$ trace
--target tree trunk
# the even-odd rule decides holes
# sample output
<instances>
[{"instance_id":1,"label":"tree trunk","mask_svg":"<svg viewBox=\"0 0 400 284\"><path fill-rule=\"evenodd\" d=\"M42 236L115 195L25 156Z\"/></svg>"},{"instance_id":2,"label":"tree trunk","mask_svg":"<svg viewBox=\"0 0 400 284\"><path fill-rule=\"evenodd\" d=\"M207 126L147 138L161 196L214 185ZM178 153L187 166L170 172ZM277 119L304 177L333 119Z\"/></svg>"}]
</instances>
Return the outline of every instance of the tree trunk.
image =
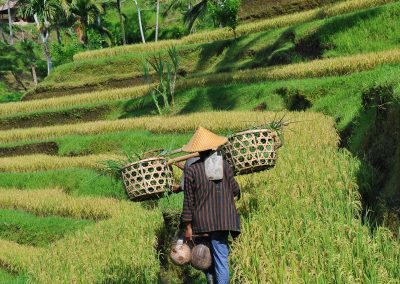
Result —
<instances>
[{"instance_id":1,"label":"tree trunk","mask_svg":"<svg viewBox=\"0 0 400 284\"><path fill-rule=\"evenodd\" d=\"M49 31L47 29L44 36L41 37L43 38L44 50L47 63L47 75L51 75L50 74L52 67L52 62L49 45L48 39L49 35Z\"/></svg>"},{"instance_id":2,"label":"tree trunk","mask_svg":"<svg viewBox=\"0 0 400 284\"><path fill-rule=\"evenodd\" d=\"M57 40L60 45L62 45L62 41L60 29L58 25L57 24L56 29Z\"/></svg>"},{"instance_id":3,"label":"tree trunk","mask_svg":"<svg viewBox=\"0 0 400 284\"><path fill-rule=\"evenodd\" d=\"M8 42L5 35L3 30L2 30L0 26L0 33L4 42L4 43L8 44Z\"/></svg>"},{"instance_id":4,"label":"tree trunk","mask_svg":"<svg viewBox=\"0 0 400 284\"><path fill-rule=\"evenodd\" d=\"M31 72L34 84L36 85L38 84L36 70L36 68L33 64L31 67Z\"/></svg>"},{"instance_id":5,"label":"tree trunk","mask_svg":"<svg viewBox=\"0 0 400 284\"><path fill-rule=\"evenodd\" d=\"M10 45L13 45L14 43L13 34L13 30L12 25L13 25L11 13L10 6L10 0L7 0L8 16L9 27L10 39Z\"/></svg>"},{"instance_id":6,"label":"tree trunk","mask_svg":"<svg viewBox=\"0 0 400 284\"><path fill-rule=\"evenodd\" d=\"M51 71L52 67L52 63L50 51L48 41L49 35L49 31L47 27L49 26L49 24L47 20L45 18L45 22L44 26L45 26L44 30L41 29L39 20L36 13L35 15L34 13L34 19L40 34L44 47L44 51L47 63L47 75L49 75Z\"/></svg>"},{"instance_id":7,"label":"tree trunk","mask_svg":"<svg viewBox=\"0 0 400 284\"><path fill-rule=\"evenodd\" d=\"M155 35L155 39L156 43L158 41L158 37L159 23L159 16L160 4L160 0L157 0L156 16L156 26Z\"/></svg>"},{"instance_id":8,"label":"tree trunk","mask_svg":"<svg viewBox=\"0 0 400 284\"><path fill-rule=\"evenodd\" d=\"M86 26L82 26L82 39L85 46L86 47L88 47L88 35L87 31Z\"/></svg>"},{"instance_id":9,"label":"tree trunk","mask_svg":"<svg viewBox=\"0 0 400 284\"><path fill-rule=\"evenodd\" d=\"M145 39L143 31L141 16L141 14L139 6L137 0L133 0L136 6L138 15L139 26L142 40L143 43L145 43Z\"/></svg>"},{"instance_id":10,"label":"tree trunk","mask_svg":"<svg viewBox=\"0 0 400 284\"><path fill-rule=\"evenodd\" d=\"M124 19L122 15L121 6L121 0L117 0L117 8L119 16L120 25L122 41L123 45L126 45L126 37L125 32Z\"/></svg>"},{"instance_id":11,"label":"tree trunk","mask_svg":"<svg viewBox=\"0 0 400 284\"><path fill-rule=\"evenodd\" d=\"M11 71L12 74L17 82L17 83L21 85L25 91L27 91L27 87L23 84L22 80L19 78L18 74L14 73L16 72Z\"/></svg>"}]
</instances>

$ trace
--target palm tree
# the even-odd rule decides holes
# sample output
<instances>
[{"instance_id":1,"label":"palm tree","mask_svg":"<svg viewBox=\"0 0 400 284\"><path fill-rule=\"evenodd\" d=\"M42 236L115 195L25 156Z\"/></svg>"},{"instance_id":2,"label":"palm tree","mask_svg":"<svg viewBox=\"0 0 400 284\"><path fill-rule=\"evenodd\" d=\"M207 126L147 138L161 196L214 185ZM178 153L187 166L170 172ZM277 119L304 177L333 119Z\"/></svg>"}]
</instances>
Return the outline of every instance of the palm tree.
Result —
<instances>
[{"instance_id":1,"label":"palm tree","mask_svg":"<svg viewBox=\"0 0 400 284\"><path fill-rule=\"evenodd\" d=\"M10 39L10 43L12 46L14 42L13 37L13 26L11 13L10 8L10 2L12 1L8 0L7 1L6 3L7 7L8 16L9 28Z\"/></svg>"},{"instance_id":2,"label":"palm tree","mask_svg":"<svg viewBox=\"0 0 400 284\"><path fill-rule=\"evenodd\" d=\"M49 44L50 28L51 24L50 21L54 20L54 17L58 8L60 4L57 0L23 0L19 2L22 14L26 17L33 17L35 21L38 30L44 47L44 51L47 63L47 70L49 76L52 68L52 63Z\"/></svg>"},{"instance_id":3,"label":"palm tree","mask_svg":"<svg viewBox=\"0 0 400 284\"><path fill-rule=\"evenodd\" d=\"M124 18L122 13L121 4L121 0L117 0L117 9L119 17L120 24L121 34L123 45L127 44L126 43L126 36L125 31Z\"/></svg>"},{"instance_id":4,"label":"palm tree","mask_svg":"<svg viewBox=\"0 0 400 284\"><path fill-rule=\"evenodd\" d=\"M157 0L156 7L156 23L155 38L156 43L158 40L158 36L159 22L159 18L160 4L160 0Z\"/></svg>"},{"instance_id":5,"label":"palm tree","mask_svg":"<svg viewBox=\"0 0 400 284\"><path fill-rule=\"evenodd\" d=\"M36 71L36 63L37 59L35 53L35 46L33 41L28 40L24 39L21 43L20 47L23 55L24 61L26 65L30 66L33 81L36 86L38 83Z\"/></svg>"},{"instance_id":6,"label":"palm tree","mask_svg":"<svg viewBox=\"0 0 400 284\"><path fill-rule=\"evenodd\" d=\"M139 25L142 41L143 43L147 42L145 40L143 29L141 15L141 11L138 3L137 0L133 0L133 1L135 4L137 9Z\"/></svg>"},{"instance_id":7,"label":"palm tree","mask_svg":"<svg viewBox=\"0 0 400 284\"><path fill-rule=\"evenodd\" d=\"M192 28L196 20L200 17L206 13L207 9L207 4L209 0L201 0L201 1L191 7L184 16L184 20L187 25L189 30L192 30Z\"/></svg>"},{"instance_id":8,"label":"palm tree","mask_svg":"<svg viewBox=\"0 0 400 284\"><path fill-rule=\"evenodd\" d=\"M72 0L68 7L67 14L73 18L75 23L75 27L79 40L87 46L88 40L87 34L89 26L98 26L97 20L98 20L100 16L104 11L102 3L95 0Z\"/></svg>"}]
</instances>

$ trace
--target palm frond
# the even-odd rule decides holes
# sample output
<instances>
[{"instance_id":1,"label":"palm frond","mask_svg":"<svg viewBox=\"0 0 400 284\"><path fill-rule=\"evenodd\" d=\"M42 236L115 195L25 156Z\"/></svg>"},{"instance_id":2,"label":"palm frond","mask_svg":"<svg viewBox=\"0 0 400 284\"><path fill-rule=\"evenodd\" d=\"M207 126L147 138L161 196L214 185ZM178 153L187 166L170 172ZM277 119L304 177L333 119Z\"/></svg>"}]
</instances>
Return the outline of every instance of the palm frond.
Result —
<instances>
[{"instance_id":1,"label":"palm frond","mask_svg":"<svg viewBox=\"0 0 400 284\"><path fill-rule=\"evenodd\" d=\"M201 1L192 7L192 9L187 12L184 16L184 20L187 25L189 30L191 30L195 22L200 16L204 15L207 9L207 4L208 0L201 0Z\"/></svg>"}]
</instances>

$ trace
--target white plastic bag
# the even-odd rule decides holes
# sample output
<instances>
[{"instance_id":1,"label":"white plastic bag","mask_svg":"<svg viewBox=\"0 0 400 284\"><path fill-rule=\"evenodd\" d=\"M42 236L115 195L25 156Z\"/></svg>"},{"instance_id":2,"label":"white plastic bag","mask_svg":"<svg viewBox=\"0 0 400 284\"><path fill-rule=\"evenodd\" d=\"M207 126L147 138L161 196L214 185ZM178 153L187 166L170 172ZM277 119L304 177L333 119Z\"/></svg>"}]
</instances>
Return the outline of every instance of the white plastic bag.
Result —
<instances>
[{"instance_id":1,"label":"white plastic bag","mask_svg":"<svg viewBox=\"0 0 400 284\"><path fill-rule=\"evenodd\" d=\"M222 180L224 176L223 165L223 158L220 152L216 151L209 156L205 159L205 169L206 177L210 180Z\"/></svg>"}]
</instances>

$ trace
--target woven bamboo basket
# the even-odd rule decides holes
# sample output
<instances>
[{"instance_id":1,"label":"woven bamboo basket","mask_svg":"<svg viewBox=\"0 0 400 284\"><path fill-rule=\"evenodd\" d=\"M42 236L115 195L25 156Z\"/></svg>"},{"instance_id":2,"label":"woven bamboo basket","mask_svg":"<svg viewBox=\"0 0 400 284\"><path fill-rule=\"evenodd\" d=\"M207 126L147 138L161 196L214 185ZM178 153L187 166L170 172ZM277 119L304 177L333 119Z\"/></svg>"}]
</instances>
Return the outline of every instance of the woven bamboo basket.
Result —
<instances>
[{"instance_id":1,"label":"woven bamboo basket","mask_svg":"<svg viewBox=\"0 0 400 284\"><path fill-rule=\"evenodd\" d=\"M221 149L225 158L234 171L235 175L245 174L265 170L275 165L277 157L276 149L280 147L282 143L275 131L268 129L259 129L255 130L248 130L234 134L228 137L228 141Z\"/></svg>"},{"instance_id":2,"label":"woven bamboo basket","mask_svg":"<svg viewBox=\"0 0 400 284\"><path fill-rule=\"evenodd\" d=\"M122 171L122 176L127 194L131 200L135 201L158 198L162 197L165 192L172 189L173 181L173 175L172 170L168 167L166 159L162 157L156 157L143 160L126 165Z\"/></svg>"}]
</instances>

